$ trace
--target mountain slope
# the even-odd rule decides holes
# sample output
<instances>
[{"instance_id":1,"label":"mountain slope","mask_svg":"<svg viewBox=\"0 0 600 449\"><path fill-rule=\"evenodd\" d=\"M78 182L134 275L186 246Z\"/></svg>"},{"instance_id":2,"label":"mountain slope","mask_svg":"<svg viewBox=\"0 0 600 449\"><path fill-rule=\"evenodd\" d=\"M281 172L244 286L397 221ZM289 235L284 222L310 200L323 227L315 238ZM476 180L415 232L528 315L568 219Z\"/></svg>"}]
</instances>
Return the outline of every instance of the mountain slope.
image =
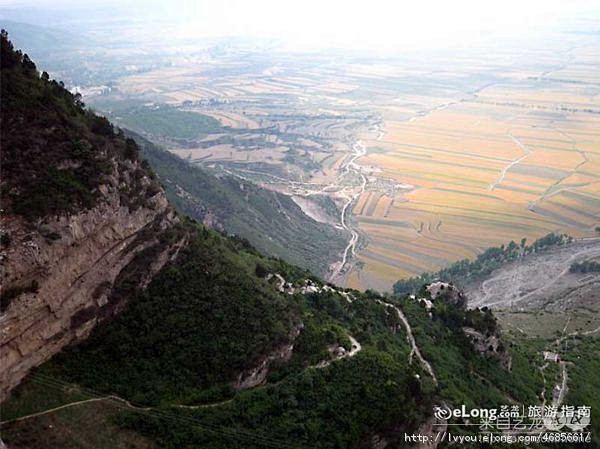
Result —
<instances>
[{"instance_id":1,"label":"mountain slope","mask_svg":"<svg viewBox=\"0 0 600 449\"><path fill-rule=\"evenodd\" d=\"M10 281L10 300L2 314L2 393L12 395L2 403L2 438L12 448L225 448L304 447L309 448L410 447L403 435L434 431L433 406L497 407L508 404L537 404L545 382L538 369L541 355L534 343L509 348L490 310L470 310L442 296L424 301L340 289L283 260L260 255L244 238L227 236L173 212L147 165L137 157L137 145L112 129L109 122L83 109L77 98L39 74L29 60L12 49L4 33L2 37L2 146L8 150L9 173L3 164L2 190L9 200L2 218L3 276ZM17 387L13 388L29 370L47 359ZM586 390L579 397L591 397Z\"/></svg>"},{"instance_id":2,"label":"mountain slope","mask_svg":"<svg viewBox=\"0 0 600 449\"><path fill-rule=\"evenodd\" d=\"M161 236L179 222L160 187L140 159L134 142L116 134L108 121L84 110L79 99L43 74L41 78L27 56L14 51L4 32L2 36L1 75L2 214L1 219L2 253L0 262L2 266L1 322L0 399L19 382L30 368L46 360L67 344L84 339L99 321L116 313L123 307L123 299L111 289L119 276L129 271L131 285L142 286L184 245L186 237L167 241ZM152 255L151 262L137 270L132 270L138 259Z\"/></svg>"},{"instance_id":3,"label":"mountain slope","mask_svg":"<svg viewBox=\"0 0 600 449\"><path fill-rule=\"evenodd\" d=\"M170 202L182 212L206 224L247 239L260 251L306 268L319 275L326 276L331 263L338 260L345 246L344 232L335 228L328 224L320 223L307 216L289 196L264 189L246 181L228 176L219 176L194 166L179 158L159 148L140 136L132 134L142 149L142 153L159 176L164 186Z\"/></svg>"}]
</instances>

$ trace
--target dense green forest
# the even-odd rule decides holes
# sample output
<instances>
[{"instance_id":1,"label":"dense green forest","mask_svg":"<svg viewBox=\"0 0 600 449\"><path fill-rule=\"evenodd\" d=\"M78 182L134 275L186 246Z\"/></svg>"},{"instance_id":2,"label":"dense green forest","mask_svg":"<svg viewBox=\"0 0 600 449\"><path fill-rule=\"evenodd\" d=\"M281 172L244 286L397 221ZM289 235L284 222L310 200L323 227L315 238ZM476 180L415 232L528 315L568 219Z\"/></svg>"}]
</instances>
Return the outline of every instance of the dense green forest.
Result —
<instances>
[{"instance_id":1,"label":"dense green forest","mask_svg":"<svg viewBox=\"0 0 600 449\"><path fill-rule=\"evenodd\" d=\"M297 447L330 449L370 447L382 437L393 447L409 447L403 433L414 434L432 415L434 405L478 407L539 403L544 381L538 369L545 342L535 339L521 341L504 339L493 313L487 309L470 310L436 297L431 310L407 295L388 297L376 293L340 289L279 258L264 256L244 238L226 235L182 216L179 223L152 235L163 244L186 240L178 256L164 266L144 290L136 289L135 273L153 258L153 247L139 253L118 277L107 301L122 300L125 309L117 316L98 325L87 340L66 349L35 370L1 407L4 421L70 404L51 416L61 423L62 435L56 435L54 425L34 427L36 417L2 424L2 439L12 448L88 448L79 430L86 425L95 433L112 431L107 448L157 447L169 449ZM138 157L137 143L115 130L109 122L84 109L79 99L38 71L26 55L16 52L2 33L2 82L4 127L17 133L8 160L11 172L8 184L11 211L33 218L60 212L75 212L95 203L88 184L121 166L139 165L137 173L150 181L123 196L140 199L160 190L156 177ZM570 385L572 401L595 405L599 386L586 378L597 369L597 341L582 339L570 356L577 358ZM489 250L478 261L459 264L446 274L474 276L502 261L569 241L565 236L550 235L529 246L516 244ZM466 325L485 335L499 337L512 362L510 370L493 355L477 352L463 330ZM247 390L237 384L240 375L260 366L267 367L266 378ZM422 356L431 364L435 379L414 354L406 325L394 308L403 311ZM98 408L64 423L61 413L77 413L92 405ZM178 165L171 159L160 179L177 175ZM425 277L410 281L426 298ZM79 157L57 178L53 168ZM209 188L194 171L187 180ZM295 289L281 292L278 275ZM132 436L143 439L143 446L124 443ZM346 354L355 339L361 345L351 356ZM145 150L146 154L164 158L166 153ZM281 347L290 347L289 357L281 356ZM17 95L27 99L22 106L14 101ZM52 444L59 437L69 443Z\"/></svg>"},{"instance_id":2,"label":"dense green forest","mask_svg":"<svg viewBox=\"0 0 600 449\"><path fill-rule=\"evenodd\" d=\"M46 72L40 73L27 55L15 50L3 30L0 59L2 107L0 113L2 124L2 186L3 209L33 219L52 214L89 208L95 204L99 194L97 185L111 182L111 177L117 176L131 167L130 163L138 160L138 147L132 139L127 138L106 119L85 108L80 96L65 89L62 83L50 79ZM141 179L152 174L138 165L122 193L123 203L135 208L160 190L158 182L154 181L148 185Z\"/></svg>"},{"instance_id":3,"label":"dense green forest","mask_svg":"<svg viewBox=\"0 0 600 449\"><path fill-rule=\"evenodd\" d=\"M56 365L62 365L70 380L83 382L102 390L111 390L139 402L156 404L166 401L190 402L203 389L221 383L231 381L237 373L257 362L258 357L280 343L287 340L289 331L299 320L299 309L285 300L265 281L254 274L257 262L263 259L237 241L224 238L214 231L189 224L190 242L176 263L163 270L152 282L148 289L134 295L129 301L128 307L119 318L105 328L101 328L85 344L57 357Z\"/></svg>"}]
</instances>

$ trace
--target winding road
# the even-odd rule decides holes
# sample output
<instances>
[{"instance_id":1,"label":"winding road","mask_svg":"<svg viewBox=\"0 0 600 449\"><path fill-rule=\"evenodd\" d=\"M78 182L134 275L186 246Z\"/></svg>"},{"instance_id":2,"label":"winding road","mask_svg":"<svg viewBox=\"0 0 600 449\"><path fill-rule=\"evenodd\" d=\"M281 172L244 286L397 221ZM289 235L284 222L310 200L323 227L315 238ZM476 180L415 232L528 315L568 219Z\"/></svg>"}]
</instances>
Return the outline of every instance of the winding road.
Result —
<instances>
[{"instance_id":1,"label":"winding road","mask_svg":"<svg viewBox=\"0 0 600 449\"><path fill-rule=\"evenodd\" d=\"M343 177L352 172L358 173L361 178L361 184L359 190L349 197L344 205L341 212L340 221L342 228L351 233L351 237L343 253L343 258L331 275L330 280L332 281L338 277L348 262L350 252L355 256L355 251L359 236L358 232L348 225L347 218L349 208L352 204L365 190L367 182L366 178L355 163L357 159L366 154L366 147L359 139L353 146L353 155L349 161L343 166Z\"/></svg>"}]
</instances>

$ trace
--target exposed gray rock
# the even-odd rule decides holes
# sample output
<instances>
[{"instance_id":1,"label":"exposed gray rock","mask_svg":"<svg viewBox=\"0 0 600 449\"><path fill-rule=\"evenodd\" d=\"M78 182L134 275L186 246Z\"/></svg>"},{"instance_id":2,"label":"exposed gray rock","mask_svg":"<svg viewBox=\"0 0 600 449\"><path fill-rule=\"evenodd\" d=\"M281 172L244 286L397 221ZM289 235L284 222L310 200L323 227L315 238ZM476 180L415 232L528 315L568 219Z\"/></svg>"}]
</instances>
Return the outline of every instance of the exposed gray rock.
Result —
<instances>
[{"instance_id":1,"label":"exposed gray rock","mask_svg":"<svg viewBox=\"0 0 600 449\"><path fill-rule=\"evenodd\" d=\"M285 361L289 360L292 355L294 346L294 341L299 335L304 326L302 322L292 329L288 337L288 341L279 345L269 353L263 356L255 366L240 373L234 384L234 388L239 390L252 388L264 383L269 372L270 364L274 361L280 360Z\"/></svg>"},{"instance_id":2,"label":"exposed gray rock","mask_svg":"<svg viewBox=\"0 0 600 449\"><path fill-rule=\"evenodd\" d=\"M501 340L500 336L496 334L488 335L487 336L473 328L469 327L463 327L462 330L472 343L473 347L478 353L498 359L501 364L505 369L509 370L511 369L512 359L510 355Z\"/></svg>"},{"instance_id":3,"label":"exposed gray rock","mask_svg":"<svg viewBox=\"0 0 600 449\"><path fill-rule=\"evenodd\" d=\"M141 251L158 244L155 232L143 232L151 228L156 232L173 226L178 220L167 202L164 192L160 191L134 210L123 204L119 189L109 183L98 187L102 197L93 208L75 213L45 218L43 224L32 225L19 216L2 215L2 231L10 234L12 241L6 250L2 262L2 285L4 290L37 283L37 290L15 295L0 316L0 401L6 398L8 394L32 368L44 362L67 345L86 338L98 322L113 315L123 308L123 303L110 303L112 289L116 279ZM153 254L153 259L145 262L143 273L137 280L140 287L145 287L155 273L169 260L174 258L184 242L180 241Z\"/></svg>"}]
</instances>

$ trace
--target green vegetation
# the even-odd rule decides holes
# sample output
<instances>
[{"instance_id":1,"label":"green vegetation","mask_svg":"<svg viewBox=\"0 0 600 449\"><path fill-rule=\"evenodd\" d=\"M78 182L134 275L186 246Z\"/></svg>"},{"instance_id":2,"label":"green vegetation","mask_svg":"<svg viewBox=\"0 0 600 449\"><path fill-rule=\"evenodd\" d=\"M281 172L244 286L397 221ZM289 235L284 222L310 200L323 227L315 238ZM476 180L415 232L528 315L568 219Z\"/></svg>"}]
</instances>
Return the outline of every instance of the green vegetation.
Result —
<instances>
[{"instance_id":1,"label":"green vegetation","mask_svg":"<svg viewBox=\"0 0 600 449\"><path fill-rule=\"evenodd\" d=\"M591 407L591 427L585 431L591 431L592 443L581 447L600 447L599 429L600 417L600 405L599 401L600 381L596 374L600 369L600 340L597 335L598 325L594 320L595 316L580 311L568 315L563 312L554 314L545 312L511 314L503 319L508 323L513 321L515 316L520 317L518 324L523 331L511 332L509 342L513 354L517 353L534 355L527 361L532 367L540 367L545 365L544 376L546 380L545 391L546 398L551 398L554 386L562 382L562 368L559 364L543 362L542 351L550 351L558 353L561 359L566 362L567 380L568 391L563 405L576 407L583 406ZM566 445L548 444L541 447L572 447ZM544 326L549 326L544 333L538 329ZM563 334L564 325L568 325L567 333ZM513 372L516 367L513 360Z\"/></svg>"},{"instance_id":2,"label":"green vegetation","mask_svg":"<svg viewBox=\"0 0 600 449\"><path fill-rule=\"evenodd\" d=\"M422 285L430 283L436 279L463 284L490 273L504 264L517 259L525 255L546 250L556 246L567 244L573 241L572 237L565 234L551 233L539 239L531 245L526 245L526 239L522 239L519 246L513 240L507 245L489 248L477 256L475 260L463 259L437 272L429 272L404 280L400 280L394 284L393 290L395 295L401 295L417 292Z\"/></svg>"},{"instance_id":3,"label":"green vegetation","mask_svg":"<svg viewBox=\"0 0 600 449\"><path fill-rule=\"evenodd\" d=\"M345 245L344 236L342 232L326 224L316 222L304 214L297 204L288 196L264 189L245 181L227 176L217 176L207 170L194 166L163 150L137 135L132 134L142 149L142 153L159 176L163 183L170 202L183 213L232 234L238 235L246 239L261 252L277 257L306 268L320 275L324 275L333 259L342 252Z\"/></svg>"},{"instance_id":4,"label":"green vegetation","mask_svg":"<svg viewBox=\"0 0 600 449\"><path fill-rule=\"evenodd\" d=\"M427 415L431 404L424 396L418 381L411 373L408 365L398 363L394 358L381 352L366 352L344 363L336 363L325 369L310 369L288 378L277 385L240 393L234 402L215 409L204 409L179 415L195 420L182 422L162 417L149 417L141 413L132 413L123 418L123 425L154 438L166 449L226 448L231 447L250 449L270 447L264 440L278 442L276 447L333 448L352 447L368 440L368 436L374 428L414 429ZM228 431L217 439L203 428L194 426L193 421ZM253 438L244 438L234 432L252 430Z\"/></svg>"},{"instance_id":5,"label":"green vegetation","mask_svg":"<svg viewBox=\"0 0 600 449\"><path fill-rule=\"evenodd\" d=\"M3 150L2 156L3 174L1 189L4 210L24 216L30 220L49 215L89 208L94 205L100 194L98 184L109 183L109 178L127 170L126 160L136 160L138 151L134 142L128 140L119 132L115 133L112 124L106 119L84 108L80 95L70 93L61 82L50 80L46 72L39 74L35 65L26 54L14 50L6 32L2 30L1 43L1 94L2 99L0 144ZM143 202L146 197L156 192L156 186L143 187L139 176L133 176L133 181L128 183L128 195L122 198L133 208Z\"/></svg>"},{"instance_id":6,"label":"green vegetation","mask_svg":"<svg viewBox=\"0 0 600 449\"><path fill-rule=\"evenodd\" d=\"M126 431L118 424L119 416L123 409L122 404L109 401L90 401L77 406L65 408L49 414L2 426L2 439L5 444L12 449L46 449L50 448L73 449L157 449L159 448L149 439L134 432ZM35 401L54 395L54 400L61 399L68 401L77 400L77 395L63 392L46 385L40 385L43 390L31 393L30 399ZM82 400L91 399L87 394L79 395Z\"/></svg>"},{"instance_id":7,"label":"green vegetation","mask_svg":"<svg viewBox=\"0 0 600 449\"><path fill-rule=\"evenodd\" d=\"M207 134L227 131L221 127L219 121L209 116L194 112L184 111L172 107L164 106L151 108L145 107L128 109L125 113L119 114L119 123L137 132L158 137L168 137L178 139L197 139Z\"/></svg>"},{"instance_id":8,"label":"green vegetation","mask_svg":"<svg viewBox=\"0 0 600 449\"><path fill-rule=\"evenodd\" d=\"M600 272L600 263L593 261L585 261L578 263L573 263L570 267L570 272L575 273L585 273Z\"/></svg>"},{"instance_id":9,"label":"green vegetation","mask_svg":"<svg viewBox=\"0 0 600 449\"><path fill-rule=\"evenodd\" d=\"M10 420L22 416L57 407L69 403L89 399L88 395L75 385L70 388L48 388L48 384L45 381L36 379L28 382L14 392L10 400L2 404L2 420Z\"/></svg>"},{"instance_id":10,"label":"green vegetation","mask_svg":"<svg viewBox=\"0 0 600 449\"><path fill-rule=\"evenodd\" d=\"M439 381L439 396L456 404L478 407L509 404L512 397L520 403L537 403L537 392L541 390L542 380L532 363L538 355L534 350L517 347L507 348L512 359L512 367L510 371L500 367L497 358L480 355L474 351L468 339L462 330L463 325L473 327L484 334L490 334L497 331L496 321L489 309L479 310L471 310L445 303L438 299L434 300L435 307L430 318L424 307L418 302L405 298L398 301L413 326L413 333L424 357L429 360L434 368Z\"/></svg>"},{"instance_id":11,"label":"green vegetation","mask_svg":"<svg viewBox=\"0 0 600 449\"><path fill-rule=\"evenodd\" d=\"M569 347L562 355L563 360L570 362L568 366L569 386L569 390L565 401L568 405L579 406L586 406L591 407L591 422L593 427L592 438L593 443L596 447L600 447L600 432L598 431L600 420L600 379L597 374L600 373L600 338L593 336L588 337L580 336L568 340Z\"/></svg>"},{"instance_id":12,"label":"green vegetation","mask_svg":"<svg viewBox=\"0 0 600 449\"><path fill-rule=\"evenodd\" d=\"M69 380L80 382L106 392L111 391L141 403L190 402L204 389L232 380L243 369L257 363L258 358L278 344L287 341L290 328L299 320L297 307L287 302L265 281L254 276L255 266L261 257L212 231L189 224L190 241L176 263L164 268L145 291L139 292L129 299L128 307L115 321L99 328L85 344L59 355L51 366L59 366Z\"/></svg>"}]
</instances>

